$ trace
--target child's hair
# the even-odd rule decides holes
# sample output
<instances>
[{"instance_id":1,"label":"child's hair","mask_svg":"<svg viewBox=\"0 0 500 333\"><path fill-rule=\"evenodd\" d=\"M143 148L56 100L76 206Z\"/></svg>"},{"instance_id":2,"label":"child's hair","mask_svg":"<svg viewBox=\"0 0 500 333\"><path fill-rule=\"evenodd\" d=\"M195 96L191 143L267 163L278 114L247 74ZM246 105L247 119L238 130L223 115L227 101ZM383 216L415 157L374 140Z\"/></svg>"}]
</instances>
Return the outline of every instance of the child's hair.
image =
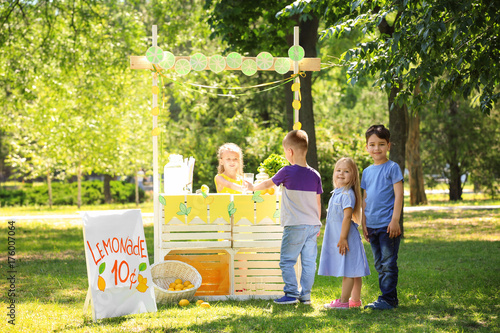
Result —
<instances>
[{"instance_id":1,"label":"child's hair","mask_svg":"<svg viewBox=\"0 0 500 333\"><path fill-rule=\"evenodd\" d=\"M225 170L224 171L224 167L220 162L223 157L224 152L234 152L238 154L240 162L240 164L238 172L239 175L243 175L243 154L241 148L237 145L233 143L226 143L219 147L217 154L218 164L218 174L223 174Z\"/></svg>"},{"instance_id":2,"label":"child's hair","mask_svg":"<svg viewBox=\"0 0 500 333\"><path fill-rule=\"evenodd\" d=\"M353 210L353 220L358 223L362 222L361 221L361 202L362 202L360 186L359 172L356 164L352 158L347 157L343 157L338 160L335 165L333 174L341 162L346 163L352 175L351 179L349 183L344 186L347 188L352 188L354 192L356 201ZM336 184L333 183L334 187L337 188ZM332 178L334 179L334 174Z\"/></svg>"},{"instance_id":3,"label":"child's hair","mask_svg":"<svg viewBox=\"0 0 500 333\"><path fill-rule=\"evenodd\" d=\"M283 146L287 148L292 148L303 153L307 153L308 145L308 136L306 132L302 130L292 130L287 134L283 140Z\"/></svg>"},{"instance_id":4,"label":"child's hair","mask_svg":"<svg viewBox=\"0 0 500 333\"><path fill-rule=\"evenodd\" d=\"M390 140L390 131L382 125L371 125L365 133L366 141L374 134L381 139L385 139L389 144Z\"/></svg>"}]
</instances>

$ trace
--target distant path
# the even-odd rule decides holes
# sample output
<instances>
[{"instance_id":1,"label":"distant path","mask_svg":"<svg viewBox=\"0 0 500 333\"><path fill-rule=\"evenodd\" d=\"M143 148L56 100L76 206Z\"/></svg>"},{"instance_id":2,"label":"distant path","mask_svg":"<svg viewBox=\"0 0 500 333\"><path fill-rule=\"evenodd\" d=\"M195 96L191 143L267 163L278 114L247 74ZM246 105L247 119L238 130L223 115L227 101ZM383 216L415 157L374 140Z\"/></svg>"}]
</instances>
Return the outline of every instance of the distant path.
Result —
<instances>
[{"instance_id":1,"label":"distant path","mask_svg":"<svg viewBox=\"0 0 500 333\"><path fill-rule=\"evenodd\" d=\"M409 212L446 210L491 210L500 209L500 205L483 205L481 206L418 206L404 207L404 212ZM10 221L14 220L18 221L25 220L76 220L75 222L81 221L81 214L56 214L54 215L34 215L14 216L10 216L0 217L0 221ZM142 213L144 223L153 223L153 213Z\"/></svg>"}]
</instances>

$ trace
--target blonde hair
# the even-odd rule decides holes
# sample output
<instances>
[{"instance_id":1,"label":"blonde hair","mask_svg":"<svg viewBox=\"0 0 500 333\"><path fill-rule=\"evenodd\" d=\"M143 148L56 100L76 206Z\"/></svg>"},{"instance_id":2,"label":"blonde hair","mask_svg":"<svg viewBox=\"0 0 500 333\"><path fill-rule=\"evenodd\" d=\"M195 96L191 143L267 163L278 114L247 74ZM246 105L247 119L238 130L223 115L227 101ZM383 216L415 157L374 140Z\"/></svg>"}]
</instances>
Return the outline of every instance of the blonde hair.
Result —
<instances>
[{"instance_id":1,"label":"blonde hair","mask_svg":"<svg viewBox=\"0 0 500 333\"><path fill-rule=\"evenodd\" d=\"M302 130L291 130L285 137L282 142L284 147L287 148L291 148L299 152L303 153L307 153L308 147L308 136L306 132Z\"/></svg>"},{"instance_id":2,"label":"blonde hair","mask_svg":"<svg viewBox=\"0 0 500 333\"><path fill-rule=\"evenodd\" d=\"M358 223L362 222L361 221L361 206L362 200L360 186L359 172L356 164L352 158L347 157L343 157L336 162L334 169L332 178L334 187L337 188L334 179L334 174L340 163L346 163L347 167L352 175L351 179L348 184L345 185L346 188L352 188L354 192L356 201L353 210L353 220Z\"/></svg>"},{"instance_id":3,"label":"blonde hair","mask_svg":"<svg viewBox=\"0 0 500 333\"><path fill-rule=\"evenodd\" d=\"M226 152L233 152L238 154L240 162L240 165L238 171L238 175L243 176L243 154L241 148L237 145L233 143L226 143L219 147L217 154L217 158L219 163L218 166L218 174L223 174L225 170L224 171L224 167L221 163L221 159L223 158L223 154Z\"/></svg>"}]
</instances>

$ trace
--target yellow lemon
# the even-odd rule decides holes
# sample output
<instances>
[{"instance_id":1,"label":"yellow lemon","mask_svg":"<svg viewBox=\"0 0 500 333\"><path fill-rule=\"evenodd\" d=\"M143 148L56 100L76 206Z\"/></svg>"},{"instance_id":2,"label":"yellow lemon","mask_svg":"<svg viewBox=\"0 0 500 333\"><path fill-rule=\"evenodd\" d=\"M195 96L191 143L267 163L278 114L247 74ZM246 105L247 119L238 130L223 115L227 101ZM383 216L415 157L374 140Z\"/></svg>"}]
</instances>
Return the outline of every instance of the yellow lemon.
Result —
<instances>
[{"instance_id":1,"label":"yellow lemon","mask_svg":"<svg viewBox=\"0 0 500 333\"><path fill-rule=\"evenodd\" d=\"M206 308L210 308L211 307L209 303L205 302L204 302L199 306Z\"/></svg>"},{"instance_id":2,"label":"yellow lemon","mask_svg":"<svg viewBox=\"0 0 500 333\"><path fill-rule=\"evenodd\" d=\"M181 284L177 284L179 285L176 285L174 289L177 290L183 290L184 286Z\"/></svg>"},{"instance_id":3,"label":"yellow lemon","mask_svg":"<svg viewBox=\"0 0 500 333\"><path fill-rule=\"evenodd\" d=\"M185 286L189 286L187 285L193 284L188 280L187 280L182 284Z\"/></svg>"},{"instance_id":4,"label":"yellow lemon","mask_svg":"<svg viewBox=\"0 0 500 333\"><path fill-rule=\"evenodd\" d=\"M191 283L188 287L188 289L194 288L194 285L192 284Z\"/></svg>"},{"instance_id":5,"label":"yellow lemon","mask_svg":"<svg viewBox=\"0 0 500 333\"><path fill-rule=\"evenodd\" d=\"M196 303L196 305L200 306L203 302L204 304L204 301L202 300L198 300Z\"/></svg>"},{"instance_id":6,"label":"yellow lemon","mask_svg":"<svg viewBox=\"0 0 500 333\"><path fill-rule=\"evenodd\" d=\"M175 289L173 288L168 288L168 291L175 291Z\"/></svg>"},{"instance_id":7,"label":"yellow lemon","mask_svg":"<svg viewBox=\"0 0 500 333\"><path fill-rule=\"evenodd\" d=\"M169 288L175 288L176 284L177 283L173 282L169 284Z\"/></svg>"},{"instance_id":8,"label":"yellow lemon","mask_svg":"<svg viewBox=\"0 0 500 333\"><path fill-rule=\"evenodd\" d=\"M176 286L178 284L182 284L183 283L181 279L176 279L175 282Z\"/></svg>"},{"instance_id":9,"label":"yellow lemon","mask_svg":"<svg viewBox=\"0 0 500 333\"><path fill-rule=\"evenodd\" d=\"M178 305L183 307L188 305L190 304L188 300L186 299L181 299L178 304Z\"/></svg>"}]
</instances>

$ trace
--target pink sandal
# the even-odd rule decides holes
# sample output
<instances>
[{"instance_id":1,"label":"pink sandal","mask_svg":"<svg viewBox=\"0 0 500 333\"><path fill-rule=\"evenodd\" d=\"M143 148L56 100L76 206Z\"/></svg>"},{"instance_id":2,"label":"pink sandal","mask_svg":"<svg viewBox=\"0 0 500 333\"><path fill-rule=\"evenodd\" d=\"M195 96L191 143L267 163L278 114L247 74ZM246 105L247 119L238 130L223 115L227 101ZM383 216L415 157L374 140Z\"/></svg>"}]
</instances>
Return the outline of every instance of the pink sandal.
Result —
<instances>
[{"instance_id":1,"label":"pink sandal","mask_svg":"<svg viewBox=\"0 0 500 333\"><path fill-rule=\"evenodd\" d=\"M337 300L330 302L332 303L324 304L324 308L329 309L348 309L349 307L349 302L343 303L339 300L341 299L335 299Z\"/></svg>"}]
</instances>

